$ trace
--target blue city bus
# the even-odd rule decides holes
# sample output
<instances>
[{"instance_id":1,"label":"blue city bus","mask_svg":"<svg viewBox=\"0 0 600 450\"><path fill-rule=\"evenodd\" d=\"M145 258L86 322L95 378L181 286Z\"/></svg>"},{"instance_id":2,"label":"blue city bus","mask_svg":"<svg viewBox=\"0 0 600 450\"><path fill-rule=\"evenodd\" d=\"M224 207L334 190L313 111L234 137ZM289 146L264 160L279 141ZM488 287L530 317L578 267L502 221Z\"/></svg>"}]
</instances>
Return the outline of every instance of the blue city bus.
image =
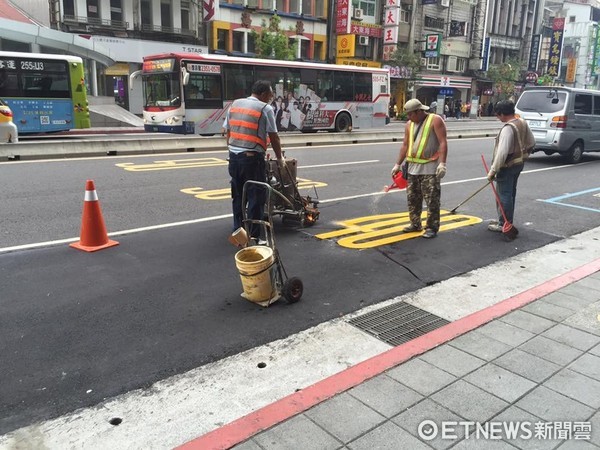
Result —
<instances>
[{"instance_id":1,"label":"blue city bus","mask_svg":"<svg viewBox=\"0 0 600 450\"><path fill-rule=\"evenodd\" d=\"M40 133L66 131L75 128L87 128L91 127L84 76L83 59L74 56L13 52L0 52L0 97L12 110L15 124L20 134Z\"/></svg>"}]
</instances>

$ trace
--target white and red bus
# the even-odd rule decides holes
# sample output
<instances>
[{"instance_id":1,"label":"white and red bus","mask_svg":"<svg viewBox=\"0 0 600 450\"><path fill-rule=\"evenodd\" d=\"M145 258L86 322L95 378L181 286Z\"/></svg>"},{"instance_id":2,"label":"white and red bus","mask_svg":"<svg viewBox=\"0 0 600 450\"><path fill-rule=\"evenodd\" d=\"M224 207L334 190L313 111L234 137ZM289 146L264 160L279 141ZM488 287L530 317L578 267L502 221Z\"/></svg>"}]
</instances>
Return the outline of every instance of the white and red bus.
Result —
<instances>
[{"instance_id":1,"label":"white and red bus","mask_svg":"<svg viewBox=\"0 0 600 450\"><path fill-rule=\"evenodd\" d=\"M273 106L275 110L277 124L279 131L291 131L314 132L319 130L346 131L384 126L388 120L389 88L389 74L387 69L249 58L181 53L167 53L144 57L142 75L144 101L143 116L146 131L209 135L221 133L225 115L233 100L249 96L254 81L262 79L271 81L274 91Z\"/></svg>"}]
</instances>

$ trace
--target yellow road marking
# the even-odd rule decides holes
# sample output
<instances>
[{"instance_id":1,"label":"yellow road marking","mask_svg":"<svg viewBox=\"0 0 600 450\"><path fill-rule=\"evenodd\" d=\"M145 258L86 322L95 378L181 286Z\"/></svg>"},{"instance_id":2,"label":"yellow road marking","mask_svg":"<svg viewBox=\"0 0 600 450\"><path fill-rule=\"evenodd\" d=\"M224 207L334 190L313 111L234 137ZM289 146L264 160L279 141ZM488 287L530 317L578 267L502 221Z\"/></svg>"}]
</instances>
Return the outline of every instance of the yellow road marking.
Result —
<instances>
[{"instance_id":1,"label":"yellow road marking","mask_svg":"<svg viewBox=\"0 0 600 450\"><path fill-rule=\"evenodd\" d=\"M359 217L339 222L339 224L346 228L316 235L320 239L340 238L337 242L340 246L353 249L366 249L386 245L421 236L424 232L403 233L402 229L410 224L408 212ZM447 211L441 209L440 226L439 233L464 226L468 226L483 222L481 218L459 214L451 214ZM421 216L424 226L427 215L424 211Z\"/></svg>"},{"instance_id":2,"label":"yellow road marking","mask_svg":"<svg viewBox=\"0 0 600 450\"><path fill-rule=\"evenodd\" d=\"M181 189L181 193L193 195L197 198L204 200L222 200L231 198L231 192L230 188L211 190L205 190L200 187L189 188ZM298 186L298 190L308 189L313 187L324 187L328 185L326 183L313 181L307 179L297 178Z\"/></svg>"},{"instance_id":3,"label":"yellow road marking","mask_svg":"<svg viewBox=\"0 0 600 450\"><path fill-rule=\"evenodd\" d=\"M149 164L121 163L115 165L127 171L154 171L161 170L182 169L206 167L219 166L229 164L226 160L218 158L195 158L197 159L174 160L155 161Z\"/></svg>"}]
</instances>

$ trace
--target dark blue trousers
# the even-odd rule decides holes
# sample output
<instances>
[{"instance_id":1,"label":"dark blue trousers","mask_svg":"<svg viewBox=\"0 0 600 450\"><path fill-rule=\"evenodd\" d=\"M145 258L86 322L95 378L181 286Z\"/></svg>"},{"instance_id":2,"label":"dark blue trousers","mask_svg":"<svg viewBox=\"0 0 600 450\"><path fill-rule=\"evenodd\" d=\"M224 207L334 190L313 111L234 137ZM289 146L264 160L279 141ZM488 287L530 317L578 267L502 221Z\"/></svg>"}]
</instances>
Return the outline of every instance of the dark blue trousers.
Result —
<instances>
[{"instance_id":1,"label":"dark blue trousers","mask_svg":"<svg viewBox=\"0 0 600 450\"><path fill-rule=\"evenodd\" d=\"M517 189L517 184L519 176L523 168L523 164L518 164L513 166L501 169L496 175L496 185L499 198L507 218L510 223L513 223ZM499 209L498 208L499 224L503 226L504 220Z\"/></svg>"},{"instance_id":2,"label":"dark blue trousers","mask_svg":"<svg viewBox=\"0 0 600 450\"><path fill-rule=\"evenodd\" d=\"M265 157L263 153L249 151L238 154L230 152L228 169L231 177L231 188L233 219L233 230L243 226L243 221L242 208L247 207L247 218L255 220L263 220L264 205L266 200L266 191L264 187L253 185L248 186L246 194L247 205L242 205L242 196L244 183L249 180L266 182L266 164ZM261 229L260 225L254 224L250 228L250 236L256 238L261 237L260 234Z\"/></svg>"}]
</instances>

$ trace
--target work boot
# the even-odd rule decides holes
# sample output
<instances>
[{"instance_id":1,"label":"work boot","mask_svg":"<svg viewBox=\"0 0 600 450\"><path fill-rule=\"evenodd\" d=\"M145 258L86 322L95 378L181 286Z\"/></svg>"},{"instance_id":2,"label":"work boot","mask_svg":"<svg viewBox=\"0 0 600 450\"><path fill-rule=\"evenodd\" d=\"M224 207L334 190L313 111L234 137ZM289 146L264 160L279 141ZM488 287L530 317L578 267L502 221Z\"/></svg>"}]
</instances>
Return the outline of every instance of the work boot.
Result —
<instances>
[{"instance_id":1,"label":"work boot","mask_svg":"<svg viewBox=\"0 0 600 450\"><path fill-rule=\"evenodd\" d=\"M490 223L487 228L488 228L489 231L496 232L502 232L502 230L503 226L501 224L497 223Z\"/></svg>"},{"instance_id":2,"label":"work boot","mask_svg":"<svg viewBox=\"0 0 600 450\"><path fill-rule=\"evenodd\" d=\"M402 231L405 233L415 232L419 232L422 231L422 227L420 226L416 226L412 224L403 229Z\"/></svg>"},{"instance_id":3,"label":"work boot","mask_svg":"<svg viewBox=\"0 0 600 450\"><path fill-rule=\"evenodd\" d=\"M429 239L436 237L437 233L437 232L431 229L426 229L425 233L422 236L422 238Z\"/></svg>"}]
</instances>

